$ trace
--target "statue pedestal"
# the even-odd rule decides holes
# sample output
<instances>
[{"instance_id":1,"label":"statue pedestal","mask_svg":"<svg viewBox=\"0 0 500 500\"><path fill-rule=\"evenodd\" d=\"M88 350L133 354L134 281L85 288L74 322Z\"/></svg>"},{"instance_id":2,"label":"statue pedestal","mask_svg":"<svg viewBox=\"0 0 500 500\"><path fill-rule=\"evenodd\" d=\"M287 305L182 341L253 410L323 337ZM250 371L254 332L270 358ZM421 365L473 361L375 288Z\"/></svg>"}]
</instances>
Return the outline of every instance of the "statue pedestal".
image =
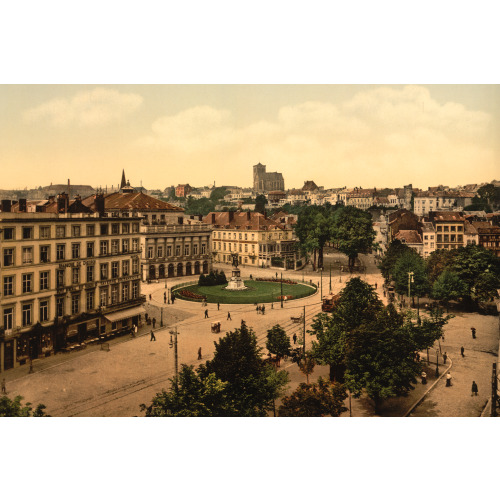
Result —
<instances>
[{"instance_id":1,"label":"statue pedestal","mask_svg":"<svg viewBox=\"0 0 500 500\"><path fill-rule=\"evenodd\" d=\"M240 275L240 270L235 268L232 272L232 276L225 290L236 291L240 290L244 290L248 287L245 286L243 281Z\"/></svg>"}]
</instances>

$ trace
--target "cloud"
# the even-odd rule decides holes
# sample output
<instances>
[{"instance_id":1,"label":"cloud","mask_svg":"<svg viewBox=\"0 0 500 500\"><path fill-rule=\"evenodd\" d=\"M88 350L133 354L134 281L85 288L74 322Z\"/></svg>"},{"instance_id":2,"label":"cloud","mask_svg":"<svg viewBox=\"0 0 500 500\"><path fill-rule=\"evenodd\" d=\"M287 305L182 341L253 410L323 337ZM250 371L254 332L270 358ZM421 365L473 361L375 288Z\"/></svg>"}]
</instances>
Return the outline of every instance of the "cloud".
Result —
<instances>
[{"instance_id":1,"label":"cloud","mask_svg":"<svg viewBox=\"0 0 500 500\"><path fill-rule=\"evenodd\" d=\"M70 125L76 125L84 127L98 126L117 121L136 110L144 102L141 95L130 93L124 93L114 90L98 88L91 91L79 92L69 99L53 99L25 111L23 117L26 122L30 123L44 121L55 127L62 127Z\"/></svg>"},{"instance_id":2,"label":"cloud","mask_svg":"<svg viewBox=\"0 0 500 500\"><path fill-rule=\"evenodd\" d=\"M461 104L452 102L440 103L433 99L427 88L413 85L397 89L381 87L355 94L351 99L337 104L313 101L282 107L273 118L238 126L230 111L206 106L190 108L175 115L161 117L153 123L151 133L139 141L139 145L165 151L179 159L189 158L192 163L203 157L203 167L198 171L185 160L188 169L183 173L196 178L212 168L230 173L229 165L251 165L260 161L268 164L270 169L283 172L288 185L300 186L302 177L315 178L318 183L326 186L345 185L402 185L418 177L424 185L432 181L451 183L450 177L472 178L481 173L487 177L494 169L494 156L489 139L491 117L488 113L470 110ZM223 182L245 184L244 180L236 177ZM210 165L211 158L218 164Z\"/></svg>"}]
</instances>

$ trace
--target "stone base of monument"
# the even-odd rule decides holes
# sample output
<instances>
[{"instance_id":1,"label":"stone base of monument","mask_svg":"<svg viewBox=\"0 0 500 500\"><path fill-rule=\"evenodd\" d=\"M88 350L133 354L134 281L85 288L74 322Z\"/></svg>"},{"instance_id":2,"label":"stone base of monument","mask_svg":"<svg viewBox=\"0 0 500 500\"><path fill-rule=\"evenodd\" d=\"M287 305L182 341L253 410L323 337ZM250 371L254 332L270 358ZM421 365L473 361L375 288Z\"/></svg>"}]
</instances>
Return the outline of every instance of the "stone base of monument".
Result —
<instances>
[{"instance_id":1,"label":"stone base of monument","mask_svg":"<svg viewBox=\"0 0 500 500\"><path fill-rule=\"evenodd\" d=\"M232 276L226 288L224 289L231 291L236 291L243 290L247 289L240 275L240 270L235 268L232 272Z\"/></svg>"}]
</instances>

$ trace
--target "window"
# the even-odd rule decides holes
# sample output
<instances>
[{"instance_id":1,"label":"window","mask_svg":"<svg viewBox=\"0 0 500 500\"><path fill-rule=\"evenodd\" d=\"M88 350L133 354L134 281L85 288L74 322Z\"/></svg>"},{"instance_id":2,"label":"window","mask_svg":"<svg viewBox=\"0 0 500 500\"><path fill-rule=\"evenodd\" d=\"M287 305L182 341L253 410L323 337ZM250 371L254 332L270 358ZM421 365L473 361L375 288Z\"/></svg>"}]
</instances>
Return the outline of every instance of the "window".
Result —
<instances>
[{"instance_id":1,"label":"window","mask_svg":"<svg viewBox=\"0 0 500 500\"><path fill-rule=\"evenodd\" d=\"M111 225L111 231L113 235L115 235L119 234L119 224L115 224L115 223Z\"/></svg>"},{"instance_id":2,"label":"window","mask_svg":"<svg viewBox=\"0 0 500 500\"><path fill-rule=\"evenodd\" d=\"M122 288L122 301L128 301L129 299L129 284L127 283L123 283Z\"/></svg>"},{"instance_id":3,"label":"window","mask_svg":"<svg viewBox=\"0 0 500 500\"><path fill-rule=\"evenodd\" d=\"M25 239L32 239L33 237L33 228L31 227L23 227L22 230L22 238Z\"/></svg>"},{"instance_id":4,"label":"window","mask_svg":"<svg viewBox=\"0 0 500 500\"><path fill-rule=\"evenodd\" d=\"M80 268L78 267L73 267L72 270L72 284L78 284L80 280Z\"/></svg>"},{"instance_id":5,"label":"window","mask_svg":"<svg viewBox=\"0 0 500 500\"><path fill-rule=\"evenodd\" d=\"M198 246L199 245L195 244L193 246L193 253L194 255L198 255Z\"/></svg>"},{"instance_id":6,"label":"window","mask_svg":"<svg viewBox=\"0 0 500 500\"><path fill-rule=\"evenodd\" d=\"M241 241L242 237L242 233L239 233L239 238Z\"/></svg>"},{"instance_id":7,"label":"window","mask_svg":"<svg viewBox=\"0 0 500 500\"><path fill-rule=\"evenodd\" d=\"M107 298L108 292L107 287L104 287L100 289L100 306L102 307L106 307L107 303Z\"/></svg>"},{"instance_id":8,"label":"window","mask_svg":"<svg viewBox=\"0 0 500 500\"><path fill-rule=\"evenodd\" d=\"M139 231L139 224L137 223L133 223L132 226L132 232L134 233L138 233Z\"/></svg>"},{"instance_id":9,"label":"window","mask_svg":"<svg viewBox=\"0 0 500 500\"><path fill-rule=\"evenodd\" d=\"M72 236L75 237L80 237L81 233L81 229L80 225L76 225L72 226Z\"/></svg>"},{"instance_id":10,"label":"window","mask_svg":"<svg viewBox=\"0 0 500 500\"><path fill-rule=\"evenodd\" d=\"M87 265L87 269L86 274L87 278L87 282L91 282L94 281L94 265Z\"/></svg>"},{"instance_id":11,"label":"window","mask_svg":"<svg viewBox=\"0 0 500 500\"><path fill-rule=\"evenodd\" d=\"M139 251L139 240L137 239L133 239L132 242L132 251L135 252Z\"/></svg>"},{"instance_id":12,"label":"window","mask_svg":"<svg viewBox=\"0 0 500 500\"><path fill-rule=\"evenodd\" d=\"M107 255L108 253L108 241L101 241L100 244L100 255Z\"/></svg>"},{"instance_id":13,"label":"window","mask_svg":"<svg viewBox=\"0 0 500 500\"><path fill-rule=\"evenodd\" d=\"M94 309L94 291L92 290L88 290L86 293L86 310L89 311Z\"/></svg>"},{"instance_id":14,"label":"window","mask_svg":"<svg viewBox=\"0 0 500 500\"><path fill-rule=\"evenodd\" d=\"M148 247L148 259L152 259L154 255L154 248L152 247Z\"/></svg>"},{"instance_id":15,"label":"window","mask_svg":"<svg viewBox=\"0 0 500 500\"><path fill-rule=\"evenodd\" d=\"M180 245L176 245L176 256L180 256L181 254L181 247Z\"/></svg>"},{"instance_id":16,"label":"window","mask_svg":"<svg viewBox=\"0 0 500 500\"><path fill-rule=\"evenodd\" d=\"M248 239L248 235L246 232L245 234L244 237L245 235L244 239L247 240Z\"/></svg>"},{"instance_id":17,"label":"window","mask_svg":"<svg viewBox=\"0 0 500 500\"><path fill-rule=\"evenodd\" d=\"M27 326L32 324L32 304L23 304L22 307L22 324L23 326Z\"/></svg>"},{"instance_id":18,"label":"window","mask_svg":"<svg viewBox=\"0 0 500 500\"><path fill-rule=\"evenodd\" d=\"M164 247L161 246L157 247L157 256L158 258L162 258L163 256L163 248Z\"/></svg>"},{"instance_id":19,"label":"window","mask_svg":"<svg viewBox=\"0 0 500 500\"><path fill-rule=\"evenodd\" d=\"M91 224L93 225L87 225L86 228L86 235L89 236L94 236L95 234L95 225Z\"/></svg>"},{"instance_id":20,"label":"window","mask_svg":"<svg viewBox=\"0 0 500 500\"><path fill-rule=\"evenodd\" d=\"M65 310L65 301L64 297L58 297L56 300L56 312L58 317L60 317L64 316Z\"/></svg>"},{"instance_id":21,"label":"window","mask_svg":"<svg viewBox=\"0 0 500 500\"><path fill-rule=\"evenodd\" d=\"M6 240L14 240L15 238L15 232L14 228L5 228L3 232L3 239Z\"/></svg>"},{"instance_id":22,"label":"window","mask_svg":"<svg viewBox=\"0 0 500 500\"><path fill-rule=\"evenodd\" d=\"M3 265L6 266L13 266L14 264L14 249L10 248L6 248L8 249L4 249L3 256L4 254Z\"/></svg>"},{"instance_id":23,"label":"window","mask_svg":"<svg viewBox=\"0 0 500 500\"><path fill-rule=\"evenodd\" d=\"M134 259L132 262L132 274L138 274L139 272L139 261L138 259Z\"/></svg>"},{"instance_id":24,"label":"window","mask_svg":"<svg viewBox=\"0 0 500 500\"><path fill-rule=\"evenodd\" d=\"M132 299L137 299L139 295L139 284L138 282L134 282L132 285Z\"/></svg>"},{"instance_id":25,"label":"window","mask_svg":"<svg viewBox=\"0 0 500 500\"><path fill-rule=\"evenodd\" d=\"M72 258L75 259L76 259L80 258L80 244L78 243L73 243L72 246Z\"/></svg>"},{"instance_id":26,"label":"window","mask_svg":"<svg viewBox=\"0 0 500 500\"><path fill-rule=\"evenodd\" d=\"M122 239L122 252L124 253L128 253L129 251L129 241L128 239L124 239L123 241Z\"/></svg>"},{"instance_id":27,"label":"window","mask_svg":"<svg viewBox=\"0 0 500 500\"><path fill-rule=\"evenodd\" d=\"M100 234L103 235L107 235L108 233L108 224L101 224L100 227Z\"/></svg>"},{"instance_id":28,"label":"window","mask_svg":"<svg viewBox=\"0 0 500 500\"><path fill-rule=\"evenodd\" d=\"M113 278L117 278L118 276L118 269L119 263L117 262L112 262L111 267L111 277Z\"/></svg>"},{"instance_id":29,"label":"window","mask_svg":"<svg viewBox=\"0 0 500 500\"><path fill-rule=\"evenodd\" d=\"M71 314L73 314L74 315L79 313L80 295L78 294L73 294L71 298Z\"/></svg>"},{"instance_id":30,"label":"window","mask_svg":"<svg viewBox=\"0 0 500 500\"><path fill-rule=\"evenodd\" d=\"M14 294L14 277L12 276L8 276L3 278L3 295L6 296L10 296Z\"/></svg>"},{"instance_id":31,"label":"window","mask_svg":"<svg viewBox=\"0 0 500 500\"><path fill-rule=\"evenodd\" d=\"M129 234L130 230L130 226L129 223L123 223L122 226L122 234Z\"/></svg>"},{"instance_id":32,"label":"window","mask_svg":"<svg viewBox=\"0 0 500 500\"><path fill-rule=\"evenodd\" d=\"M112 285L111 290L111 304L116 304L118 301L118 285Z\"/></svg>"},{"instance_id":33,"label":"window","mask_svg":"<svg viewBox=\"0 0 500 500\"><path fill-rule=\"evenodd\" d=\"M105 280L108 279L108 264L106 263L100 265L100 278L101 280Z\"/></svg>"},{"instance_id":34,"label":"window","mask_svg":"<svg viewBox=\"0 0 500 500\"><path fill-rule=\"evenodd\" d=\"M3 325L5 330L11 330L13 327L13 308L5 308L3 312Z\"/></svg>"},{"instance_id":35,"label":"window","mask_svg":"<svg viewBox=\"0 0 500 500\"><path fill-rule=\"evenodd\" d=\"M22 263L25 264L31 264L33 261L33 251L32 247L23 247L22 250Z\"/></svg>"},{"instance_id":36,"label":"window","mask_svg":"<svg viewBox=\"0 0 500 500\"><path fill-rule=\"evenodd\" d=\"M43 271L41 272L40 273L40 291L49 289L49 271Z\"/></svg>"},{"instance_id":37,"label":"window","mask_svg":"<svg viewBox=\"0 0 500 500\"><path fill-rule=\"evenodd\" d=\"M49 311L49 304L48 300L43 300L45 301L40 301L39 312L39 318L40 322L43 322L48 321Z\"/></svg>"},{"instance_id":38,"label":"window","mask_svg":"<svg viewBox=\"0 0 500 500\"><path fill-rule=\"evenodd\" d=\"M56 277L57 283L57 287L63 287L65 283L65 270L63 269L59 269L58 268Z\"/></svg>"},{"instance_id":39,"label":"window","mask_svg":"<svg viewBox=\"0 0 500 500\"><path fill-rule=\"evenodd\" d=\"M56 226L56 238L64 238L66 235L66 227L64 226Z\"/></svg>"},{"instance_id":40,"label":"window","mask_svg":"<svg viewBox=\"0 0 500 500\"><path fill-rule=\"evenodd\" d=\"M249 245L245 244L244 249L245 252L248 252L248 246Z\"/></svg>"},{"instance_id":41,"label":"window","mask_svg":"<svg viewBox=\"0 0 500 500\"><path fill-rule=\"evenodd\" d=\"M57 244L56 249L56 259L59 260L64 260L65 258L65 244Z\"/></svg>"},{"instance_id":42,"label":"window","mask_svg":"<svg viewBox=\"0 0 500 500\"><path fill-rule=\"evenodd\" d=\"M114 255L118 254L119 250L119 240L112 240L111 243L111 251L113 255Z\"/></svg>"},{"instance_id":43,"label":"window","mask_svg":"<svg viewBox=\"0 0 500 500\"><path fill-rule=\"evenodd\" d=\"M94 242L87 242L87 246L86 244L87 250L87 258L93 257L94 255Z\"/></svg>"},{"instance_id":44,"label":"window","mask_svg":"<svg viewBox=\"0 0 500 500\"><path fill-rule=\"evenodd\" d=\"M22 293L28 293L32 292L32 274L23 274L22 277Z\"/></svg>"},{"instance_id":45,"label":"window","mask_svg":"<svg viewBox=\"0 0 500 500\"><path fill-rule=\"evenodd\" d=\"M224 241L223 245L223 249L225 252L226 248L226 244Z\"/></svg>"},{"instance_id":46,"label":"window","mask_svg":"<svg viewBox=\"0 0 500 500\"><path fill-rule=\"evenodd\" d=\"M129 262L128 260L124 260L122 263L122 276L128 276L129 274Z\"/></svg>"},{"instance_id":47,"label":"window","mask_svg":"<svg viewBox=\"0 0 500 500\"><path fill-rule=\"evenodd\" d=\"M42 263L46 263L50 261L50 246L40 246L40 262Z\"/></svg>"},{"instance_id":48,"label":"window","mask_svg":"<svg viewBox=\"0 0 500 500\"><path fill-rule=\"evenodd\" d=\"M50 238L50 226L41 226L40 229L40 239L46 239Z\"/></svg>"},{"instance_id":49,"label":"window","mask_svg":"<svg viewBox=\"0 0 500 500\"><path fill-rule=\"evenodd\" d=\"M239 244L239 252L242 252L242 244Z\"/></svg>"}]
</instances>

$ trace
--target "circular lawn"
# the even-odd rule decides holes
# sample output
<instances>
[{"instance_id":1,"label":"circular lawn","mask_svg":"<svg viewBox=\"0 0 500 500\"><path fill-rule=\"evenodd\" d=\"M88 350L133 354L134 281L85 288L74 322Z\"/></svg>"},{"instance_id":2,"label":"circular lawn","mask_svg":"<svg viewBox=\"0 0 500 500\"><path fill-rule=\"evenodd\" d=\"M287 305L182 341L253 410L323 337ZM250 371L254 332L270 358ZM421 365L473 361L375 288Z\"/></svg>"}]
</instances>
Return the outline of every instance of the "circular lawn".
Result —
<instances>
[{"instance_id":1,"label":"circular lawn","mask_svg":"<svg viewBox=\"0 0 500 500\"><path fill-rule=\"evenodd\" d=\"M281 283L250 280L245 280L244 283L247 288L245 290L233 291L229 291L224 288L228 285L204 286L199 286L196 284L186 286L174 290L175 297L179 299L201 301L200 299L195 299L181 295L182 291L190 292L197 295L206 297L207 303L245 304L266 303L280 301L281 291ZM316 292L316 287L299 283L291 285L283 283L283 296L287 296L287 300L293 300L311 295Z\"/></svg>"}]
</instances>

